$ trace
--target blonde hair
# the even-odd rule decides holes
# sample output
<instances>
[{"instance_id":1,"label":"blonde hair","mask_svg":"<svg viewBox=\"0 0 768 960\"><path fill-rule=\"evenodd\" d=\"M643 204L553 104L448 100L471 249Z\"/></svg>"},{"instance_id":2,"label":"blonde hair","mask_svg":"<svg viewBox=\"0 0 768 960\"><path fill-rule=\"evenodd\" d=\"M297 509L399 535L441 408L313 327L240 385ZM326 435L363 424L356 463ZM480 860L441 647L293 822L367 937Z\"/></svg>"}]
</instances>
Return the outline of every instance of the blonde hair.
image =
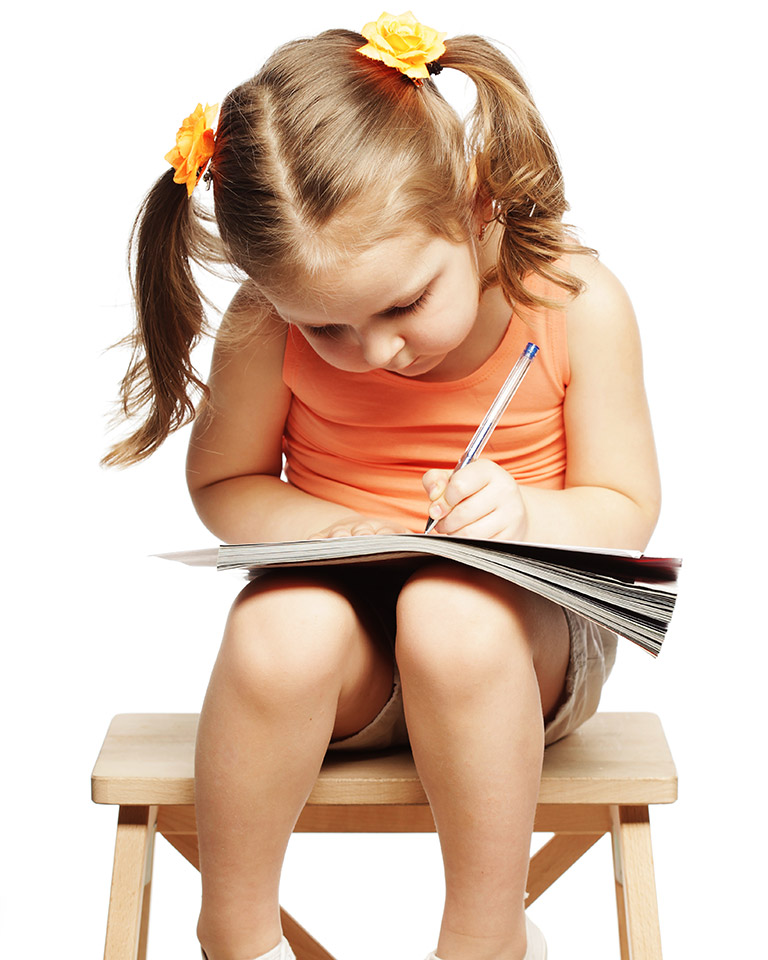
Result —
<instances>
[{"instance_id":1,"label":"blonde hair","mask_svg":"<svg viewBox=\"0 0 768 960\"><path fill-rule=\"evenodd\" d=\"M218 237L206 229L207 218L168 172L157 181L142 205L131 238L137 325L130 339L134 352L121 388L122 413L129 419L145 413L143 424L103 458L107 464L127 464L149 456L171 432L195 417L194 394L208 392L191 364L190 352L204 331L205 315L190 263L230 262L251 279L256 298L304 283L351 251L359 252L414 225L455 242L468 239L483 209L503 227L498 262L482 280L484 287L499 283L509 303L535 308L545 302L527 289L524 279L532 272L557 283L568 297L581 291L580 281L561 268L565 253L586 251L570 237L561 219L567 208L559 164L552 143L525 84L513 64L490 43L477 36L458 36L448 41L441 65L460 71L473 81L478 99L465 125L430 79L418 87L398 72L356 53L364 38L350 31L333 30L278 48L255 77L233 90L222 104L211 168Z\"/></svg>"}]
</instances>

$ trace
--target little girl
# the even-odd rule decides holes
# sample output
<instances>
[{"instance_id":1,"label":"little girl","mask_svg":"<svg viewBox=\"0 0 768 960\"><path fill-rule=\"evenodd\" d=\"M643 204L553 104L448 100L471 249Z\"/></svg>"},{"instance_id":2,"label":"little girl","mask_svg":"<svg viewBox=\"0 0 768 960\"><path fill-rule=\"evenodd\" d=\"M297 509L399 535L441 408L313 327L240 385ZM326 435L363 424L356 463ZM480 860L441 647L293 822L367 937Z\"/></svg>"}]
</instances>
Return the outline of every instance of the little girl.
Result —
<instances>
[{"instance_id":1,"label":"little girl","mask_svg":"<svg viewBox=\"0 0 768 960\"><path fill-rule=\"evenodd\" d=\"M437 519L436 534L643 549L653 529L660 499L635 316L620 283L561 223L566 206L558 158L519 72L494 46L474 35L449 40L406 16L383 15L359 34L338 29L287 45L224 100L214 133L215 108L200 108L183 124L170 163L144 202L133 236L138 321L132 363L123 383L123 410L144 420L105 460L125 464L145 457L194 414L194 391L205 393L188 452L188 483L199 516L221 541L248 542L422 531L428 515ZM273 572L248 584L233 605L200 719L196 764L196 798L203 894L198 933L207 960L287 960L294 956L279 927L278 884L286 845L327 751L409 743L436 821L445 864L446 900L434 960L541 960L545 940L524 914L526 876L543 749L594 713L615 652L615 636L531 593L476 570L438 561L407 568ZM190 260L235 264L245 279L222 321L207 386L198 379L189 358L204 321ZM514 362L529 339L541 347L535 363L481 458L452 477L452 468ZM434 77L443 67L459 70L474 82L478 100L466 126L442 97ZM206 167L215 202L216 237L190 195ZM362 931L358 957L368 955Z\"/></svg>"}]
</instances>

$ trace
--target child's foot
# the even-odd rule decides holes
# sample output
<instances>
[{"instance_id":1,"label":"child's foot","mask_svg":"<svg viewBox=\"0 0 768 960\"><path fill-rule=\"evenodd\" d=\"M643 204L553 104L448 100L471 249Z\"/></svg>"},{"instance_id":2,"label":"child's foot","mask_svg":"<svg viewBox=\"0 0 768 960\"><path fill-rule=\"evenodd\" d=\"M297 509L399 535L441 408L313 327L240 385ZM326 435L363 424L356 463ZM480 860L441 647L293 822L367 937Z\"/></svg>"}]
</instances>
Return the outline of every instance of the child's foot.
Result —
<instances>
[{"instance_id":1,"label":"child's foot","mask_svg":"<svg viewBox=\"0 0 768 960\"><path fill-rule=\"evenodd\" d=\"M285 937L283 937L280 943L274 948L266 953L259 956L254 960L296 960L295 955ZM208 960L205 950L201 949L203 960Z\"/></svg>"},{"instance_id":2,"label":"child's foot","mask_svg":"<svg viewBox=\"0 0 768 960\"><path fill-rule=\"evenodd\" d=\"M527 946L524 960L547 960L547 948L545 939L541 930L526 916L525 918L526 924ZM433 951L425 960L441 960Z\"/></svg>"}]
</instances>

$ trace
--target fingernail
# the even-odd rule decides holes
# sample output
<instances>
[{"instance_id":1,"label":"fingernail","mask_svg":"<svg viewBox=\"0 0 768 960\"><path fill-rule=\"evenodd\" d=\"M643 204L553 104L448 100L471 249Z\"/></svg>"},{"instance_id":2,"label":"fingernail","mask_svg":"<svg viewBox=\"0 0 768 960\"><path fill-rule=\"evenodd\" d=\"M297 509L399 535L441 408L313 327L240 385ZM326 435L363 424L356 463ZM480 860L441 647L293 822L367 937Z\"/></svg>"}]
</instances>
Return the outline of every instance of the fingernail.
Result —
<instances>
[{"instance_id":1,"label":"fingernail","mask_svg":"<svg viewBox=\"0 0 768 960\"><path fill-rule=\"evenodd\" d=\"M434 502L430 507L429 512L429 516L433 519L438 520L443 514L443 510L440 504Z\"/></svg>"}]
</instances>

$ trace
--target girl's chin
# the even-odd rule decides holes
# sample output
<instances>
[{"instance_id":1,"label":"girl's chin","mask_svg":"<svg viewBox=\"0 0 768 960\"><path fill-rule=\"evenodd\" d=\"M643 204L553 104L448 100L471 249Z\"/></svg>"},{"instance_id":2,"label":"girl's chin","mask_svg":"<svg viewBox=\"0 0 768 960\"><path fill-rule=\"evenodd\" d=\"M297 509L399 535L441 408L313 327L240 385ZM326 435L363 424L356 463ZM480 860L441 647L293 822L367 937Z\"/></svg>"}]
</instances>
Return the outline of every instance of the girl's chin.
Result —
<instances>
[{"instance_id":1,"label":"girl's chin","mask_svg":"<svg viewBox=\"0 0 768 960\"><path fill-rule=\"evenodd\" d=\"M351 373L367 373L376 370L382 370L396 375L410 378L419 376L432 371L442 363L446 357L442 356L423 356L417 358L402 368L372 367L357 363L333 363L329 360L325 361L340 370Z\"/></svg>"},{"instance_id":2,"label":"girl's chin","mask_svg":"<svg viewBox=\"0 0 768 960\"><path fill-rule=\"evenodd\" d=\"M387 371L405 377L416 377L432 371L445 359L441 356L435 357L420 357L401 369L394 369Z\"/></svg>"}]
</instances>

